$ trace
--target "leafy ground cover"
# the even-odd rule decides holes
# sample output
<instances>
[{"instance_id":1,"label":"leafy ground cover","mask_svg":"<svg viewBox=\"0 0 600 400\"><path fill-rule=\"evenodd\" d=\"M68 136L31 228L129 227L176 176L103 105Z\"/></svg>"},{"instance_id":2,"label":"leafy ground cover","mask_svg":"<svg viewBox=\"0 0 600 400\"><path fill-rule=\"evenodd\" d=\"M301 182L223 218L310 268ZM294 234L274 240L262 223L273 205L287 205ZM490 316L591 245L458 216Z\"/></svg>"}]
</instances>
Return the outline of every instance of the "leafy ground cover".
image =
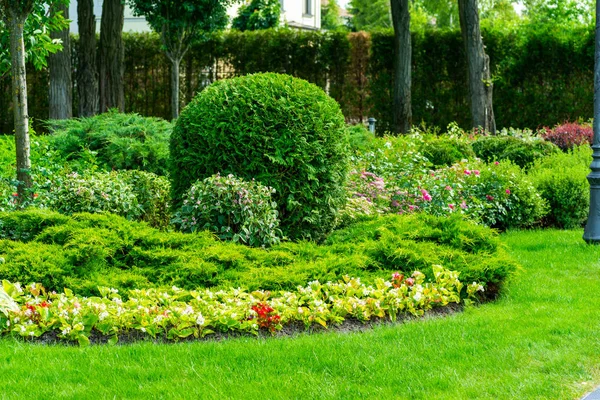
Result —
<instances>
[{"instance_id":1,"label":"leafy ground cover","mask_svg":"<svg viewBox=\"0 0 600 400\"><path fill-rule=\"evenodd\" d=\"M600 341L597 334L600 318L599 248L585 245L581 239L581 231L545 231L513 232L503 235L513 256L522 263L523 269L511 282L501 299L448 317L416 321L394 326L379 327L359 333L331 333L265 340L247 338L216 342L158 345L147 343L119 346L94 346L86 348L33 345L10 339L0 339L0 373L4 398L66 398L91 399L117 396L125 398L350 398L369 397L425 399L470 399L479 398L502 399L561 399L578 398L600 382Z\"/></svg>"}]
</instances>

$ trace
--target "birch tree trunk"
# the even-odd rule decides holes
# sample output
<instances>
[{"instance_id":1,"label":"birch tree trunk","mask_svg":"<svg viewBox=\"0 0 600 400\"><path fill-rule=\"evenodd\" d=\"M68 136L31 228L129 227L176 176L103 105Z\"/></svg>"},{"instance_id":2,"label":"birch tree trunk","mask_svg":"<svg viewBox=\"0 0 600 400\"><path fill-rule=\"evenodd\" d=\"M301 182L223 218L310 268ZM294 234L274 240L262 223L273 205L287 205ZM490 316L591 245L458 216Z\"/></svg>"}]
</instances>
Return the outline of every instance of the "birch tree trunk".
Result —
<instances>
[{"instance_id":1,"label":"birch tree trunk","mask_svg":"<svg viewBox=\"0 0 600 400\"><path fill-rule=\"evenodd\" d=\"M29 121L27 99L27 90L25 60L24 35L24 25L27 15L17 13L8 11L8 25L10 33L11 72L12 78L13 104L16 148L17 178L18 184L17 191L19 203L23 202L28 195L27 190L32 186L32 182L30 172L31 167L30 156Z\"/></svg>"},{"instance_id":2,"label":"birch tree trunk","mask_svg":"<svg viewBox=\"0 0 600 400\"><path fill-rule=\"evenodd\" d=\"M100 63L99 82L100 112L105 112L112 108L116 108L123 113L124 110L124 87L123 83L124 71L124 49L122 37L122 33L124 21L124 3L120 0L104 0L103 5L101 21L100 46Z\"/></svg>"},{"instance_id":3,"label":"birch tree trunk","mask_svg":"<svg viewBox=\"0 0 600 400\"><path fill-rule=\"evenodd\" d=\"M93 9L93 0L78 0L77 4L79 39L77 77L77 86L79 101L79 117L89 117L98 113L99 107L98 74L97 56L96 21Z\"/></svg>"},{"instance_id":4,"label":"birch tree trunk","mask_svg":"<svg viewBox=\"0 0 600 400\"><path fill-rule=\"evenodd\" d=\"M394 47L395 51L394 66L394 76L393 99L394 103L393 118L393 128L395 133L399 133L406 134L410 132L412 121L411 96L411 73L412 53L410 27L410 23L409 0L391 0L391 4L392 18L394 30Z\"/></svg>"},{"instance_id":5,"label":"birch tree trunk","mask_svg":"<svg viewBox=\"0 0 600 400\"><path fill-rule=\"evenodd\" d=\"M49 119L67 119L72 118L72 69L70 39L70 33L68 27L63 30L58 32L51 32L51 39L60 39L62 42L63 49L57 53L49 55L48 61L49 73ZM51 9L52 15L62 11L63 16L67 19L69 18L68 5L62 4L52 4Z\"/></svg>"},{"instance_id":6,"label":"birch tree trunk","mask_svg":"<svg viewBox=\"0 0 600 400\"><path fill-rule=\"evenodd\" d=\"M484 46L480 30L479 13L477 0L458 0L460 23L467 58L468 70L468 80L472 118L472 124L473 128L482 128L495 135L496 128L492 102L493 84L491 79L490 64L489 56L486 55Z\"/></svg>"}]
</instances>

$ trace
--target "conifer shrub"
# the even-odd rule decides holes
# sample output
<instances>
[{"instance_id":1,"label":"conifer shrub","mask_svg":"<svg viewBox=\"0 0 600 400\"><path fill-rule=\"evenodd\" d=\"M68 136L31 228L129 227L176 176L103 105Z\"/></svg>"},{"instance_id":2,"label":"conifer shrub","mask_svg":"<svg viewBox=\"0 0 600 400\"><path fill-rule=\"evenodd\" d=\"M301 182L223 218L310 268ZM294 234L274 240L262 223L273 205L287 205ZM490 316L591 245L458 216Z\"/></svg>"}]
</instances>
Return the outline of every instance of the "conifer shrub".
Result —
<instances>
[{"instance_id":1,"label":"conifer shrub","mask_svg":"<svg viewBox=\"0 0 600 400\"><path fill-rule=\"evenodd\" d=\"M335 232L322 245L306 241L281 243L268 249L256 248L217 239L212 233L204 231L193 234L160 231L143 223L133 222L112 214L77 214L66 216L46 210L29 210L0 214L0 278L23 283L40 282L49 290L61 291L67 287L82 295L98 295L98 286L114 287L126 295L128 289L175 286L192 290L203 287L220 288L240 287L250 290L292 290L313 280L337 282L347 275L360 278L366 283L373 283L376 278L384 278L395 272L411 273L417 268L433 280L433 264L459 272L461 282L469 283L476 281L486 285L486 293L493 296L518 265L507 254L494 230L465 221L460 216L438 217L421 214L374 217Z\"/></svg>"},{"instance_id":2,"label":"conifer shrub","mask_svg":"<svg viewBox=\"0 0 600 400\"><path fill-rule=\"evenodd\" d=\"M507 136L483 136L472 142L472 147L477 157L487 162L509 160L522 168L526 168L532 165L535 160L558 152L559 148L550 142L537 138L526 139L517 137Z\"/></svg>"},{"instance_id":3,"label":"conifer shrub","mask_svg":"<svg viewBox=\"0 0 600 400\"><path fill-rule=\"evenodd\" d=\"M269 73L252 75L216 82L199 94L183 111L178 119L171 138L171 166L172 196L176 209L182 205L184 195L193 183L219 173L224 176L230 174L248 181L253 179L276 190L273 200L277 203L282 232L289 238L321 239L333 229L338 211L345 203L344 188L348 167L348 143L344 119L338 104L321 89L303 80L284 75Z\"/></svg>"}]
</instances>

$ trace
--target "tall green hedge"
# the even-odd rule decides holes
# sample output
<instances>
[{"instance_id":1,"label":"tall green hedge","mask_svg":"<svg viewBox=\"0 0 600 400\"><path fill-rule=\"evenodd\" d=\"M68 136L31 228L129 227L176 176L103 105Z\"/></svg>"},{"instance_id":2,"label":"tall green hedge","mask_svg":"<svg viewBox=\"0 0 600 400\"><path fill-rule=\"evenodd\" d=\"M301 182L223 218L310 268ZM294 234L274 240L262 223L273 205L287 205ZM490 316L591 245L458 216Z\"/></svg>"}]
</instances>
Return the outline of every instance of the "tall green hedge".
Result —
<instances>
[{"instance_id":1,"label":"tall green hedge","mask_svg":"<svg viewBox=\"0 0 600 400\"><path fill-rule=\"evenodd\" d=\"M329 91L330 95L339 102L348 120L356 121L367 116L377 117L379 130L387 129L391 121L391 98L393 58L393 33L388 31L371 34L360 33L320 32L281 29L277 30L215 33L191 50L182 64L182 106L190 102L195 93L215 80L258 72L284 73L303 78ZM511 31L483 29L484 42L491 61L494 83L494 106L498 127L534 128L592 116L593 91L594 39L593 27L561 30L550 27L537 28L525 25ZM452 120L467 128L470 120L467 96L465 59L460 31L434 30L413 34L413 122L445 126ZM160 50L160 40L156 34L125 34L125 81L126 111L144 115L170 118L170 63ZM47 85L47 71L37 72L30 68L28 72L30 112L35 121L44 119L48 116ZM12 132L12 111L10 107L10 77L0 77L0 133ZM73 51L78 47L75 40Z\"/></svg>"}]
</instances>

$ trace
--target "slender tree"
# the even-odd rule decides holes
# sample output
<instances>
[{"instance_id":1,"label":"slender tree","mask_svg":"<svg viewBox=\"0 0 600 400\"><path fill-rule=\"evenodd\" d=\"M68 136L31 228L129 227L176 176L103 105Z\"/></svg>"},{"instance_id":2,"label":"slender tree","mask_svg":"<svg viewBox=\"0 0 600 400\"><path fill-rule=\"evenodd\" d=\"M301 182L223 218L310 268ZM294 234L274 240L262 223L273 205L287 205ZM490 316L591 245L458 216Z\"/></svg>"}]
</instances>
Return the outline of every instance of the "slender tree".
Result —
<instances>
[{"instance_id":1,"label":"slender tree","mask_svg":"<svg viewBox=\"0 0 600 400\"><path fill-rule=\"evenodd\" d=\"M411 42L409 0L391 0L391 7L394 31L394 48L395 52L394 63L394 76L393 99L394 103L393 122L393 128L395 133L400 133L405 134L410 132L412 121L411 96L411 74L412 52Z\"/></svg>"},{"instance_id":2,"label":"slender tree","mask_svg":"<svg viewBox=\"0 0 600 400\"><path fill-rule=\"evenodd\" d=\"M99 65L99 90L100 112L105 112L112 108L116 108L123 112L124 110L124 86L123 82L124 74L124 48L122 35L124 20L124 2L121 0L104 0L102 8L100 40L99 49L100 58Z\"/></svg>"},{"instance_id":3,"label":"slender tree","mask_svg":"<svg viewBox=\"0 0 600 400\"><path fill-rule=\"evenodd\" d=\"M242 5L238 11L238 16L233 19L232 24L232 28L242 31L251 30L259 30L273 28L277 27L279 25L281 12L281 5L280 0L251 0L250 3Z\"/></svg>"},{"instance_id":4,"label":"slender tree","mask_svg":"<svg viewBox=\"0 0 600 400\"><path fill-rule=\"evenodd\" d=\"M165 52L172 64L171 83L171 105L173 118L177 118L179 114L180 70L180 63L193 42L200 39L202 33L224 28L228 22L227 7L233 1L229 0L128 0L133 8L136 15L144 16L154 31L160 34Z\"/></svg>"},{"instance_id":5,"label":"slender tree","mask_svg":"<svg viewBox=\"0 0 600 400\"><path fill-rule=\"evenodd\" d=\"M392 25L390 6L390 0L350 0L349 5L349 11L352 16L351 20L349 22L349 27L355 31L371 31L384 28L390 28Z\"/></svg>"},{"instance_id":6,"label":"slender tree","mask_svg":"<svg viewBox=\"0 0 600 400\"><path fill-rule=\"evenodd\" d=\"M63 30L51 32L51 38L60 40L63 46L62 50L50 55L48 60L49 74L49 119L65 119L72 118L72 66L71 57L70 34L68 24ZM60 14L67 19L69 18L69 9L67 4L56 2L51 5L51 15L55 17Z\"/></svg>"},{"instance_id":7,"label":"slender tree","mask_svg":"<svg viewBox=\"0 0 600 400\"><path fill-rule=\"evenodd\" d=\"M16 152L17 186L18 201L22 203L27 197L27 193L32 184L30 172L31 167L30 156L29 119L28 113L26 71L25 64L28 55L37 69L46 65L46 60L48 55L61 49L60 44L52 41L48 34L48 26L63 30L65 22L60 15L54 16L54 20L48 17L45 11L48 5L46 1L36 0L0 0L0 18L2 22L0 32L0 72L10 71L12 84L12 95L15 131Z\"/></svg>"},{"instance_id":8,"label":"slender tree","mask_svg":"<svg viewBox=\"0 0 600 400\"><path fill-rule=\"evenodd\" d=\"M486 54L480 30L478 0L458 0L460 24L466 53L468 69L468 81L472 119L472 126L475 128L482 128L495 135L496 128L492 102L493 84L491 77L489 56Z\"/></svg>"},{"instance_id":9,"label":"slender tree","mask_svg":"<svg viewBox=\"0 0 600 400\"><path fill-rule=\"evenodd\" d=\"M77 86L79 101L79 117L89 117L95 115L99 109L98 76L96 26L96 18L93 11L94 4L93 0L77 0L77 15L79 35L78 59L77 72Z\"/></svg>"}]
</instances>

